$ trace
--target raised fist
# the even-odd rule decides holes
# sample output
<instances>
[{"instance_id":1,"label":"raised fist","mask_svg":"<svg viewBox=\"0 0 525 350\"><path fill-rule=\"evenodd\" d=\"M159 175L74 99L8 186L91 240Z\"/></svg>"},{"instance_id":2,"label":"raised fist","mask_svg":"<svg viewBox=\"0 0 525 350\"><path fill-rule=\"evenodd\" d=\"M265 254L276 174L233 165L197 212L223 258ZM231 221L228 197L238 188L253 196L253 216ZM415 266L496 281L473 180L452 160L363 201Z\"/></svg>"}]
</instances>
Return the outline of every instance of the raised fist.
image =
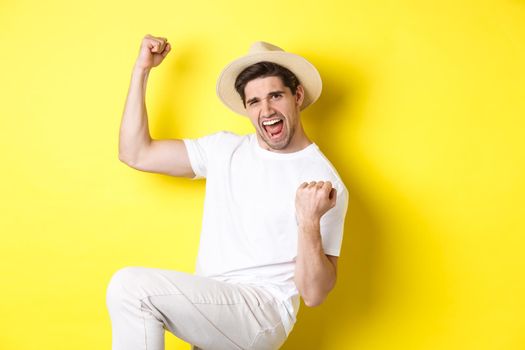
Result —
<instances>
[{"instance_id":1,"label":"raised fist","mask_svg":"<svg viewBox=\"0 0 525 350\"><path fill-rule=\"evenodd\" d=\"M171 49L171 45L167 42L167 38L159 37L155 37L151 35L147 34L142 40L139 55L135 64L136 68L146 69L150 69L159 65L164 59L167 55Z\"/></svg>"},{"instance_id":2,"label":"raised fist","mask_svg":"<svg viewBox=\"0 0 525 350\"><path fill-rule=\"evenodd\" d=\"M299 186L297 190L295 203L296 207L296 213L299 223L304 222L307 220L318 220L329 210L335 206L337 197L336 190L332 185L330 181L313 181L309 183L304 183Z\"/></svg>"}]
</instances>

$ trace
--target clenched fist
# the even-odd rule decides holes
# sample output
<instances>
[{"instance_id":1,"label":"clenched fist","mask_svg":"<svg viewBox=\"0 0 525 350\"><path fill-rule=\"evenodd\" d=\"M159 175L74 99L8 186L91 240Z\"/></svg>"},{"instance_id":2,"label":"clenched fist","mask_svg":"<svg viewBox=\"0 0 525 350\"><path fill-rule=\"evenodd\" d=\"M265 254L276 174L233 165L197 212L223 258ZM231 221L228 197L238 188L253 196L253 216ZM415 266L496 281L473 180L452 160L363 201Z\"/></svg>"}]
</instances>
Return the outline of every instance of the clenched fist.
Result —
<instances>
[{"instance_id":1,"label":"clenched fist","mask_svg":"<svg viewBox=\"0 0 525 350\"><path fill-rule=\"evenodd\" d=\"M296 193L296 198L295 202L297 219L299 223L305 223L306 220L313 220L317 221L329 210L335 206L337 197L335 188L333 188L331 182L327 181L319 181L317 182L313 181L309 183L304 183L299 186Z\"/></svg>"},{"instance_id":2,"label":"clenched fist","mask_svg":"<svg viewBox=\"0 0 525 350\"><path fill-rule=\"evenodd\" d=\"M159 37L155 37L148 34L142 39L139 55L135 64L136 67L142 69L150 69L159 65L164 59L167 55L171 49L171 45L167 42L167 38Z\"/></svg>"}]
</instances>

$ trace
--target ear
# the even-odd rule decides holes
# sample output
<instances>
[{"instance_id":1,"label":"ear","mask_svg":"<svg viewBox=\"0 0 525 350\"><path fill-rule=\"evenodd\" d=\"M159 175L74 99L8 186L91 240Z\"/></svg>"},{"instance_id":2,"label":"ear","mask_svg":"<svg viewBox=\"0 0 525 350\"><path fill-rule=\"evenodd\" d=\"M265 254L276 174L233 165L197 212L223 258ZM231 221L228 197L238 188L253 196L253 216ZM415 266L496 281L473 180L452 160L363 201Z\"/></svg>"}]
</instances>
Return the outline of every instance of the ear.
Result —
<instances>
[{"instance_id":1,"label":"ear","mask_svg":"<svg viewBox=\"0 0 525 350\"><path fill-rule=\"evenodd\" d=\"M298 85L296 91L295 97L296 99L296 103L299 108L301 107L304 101L304 96L305 94L304 89L302 85Z\"/></svg>"}]
</instances>

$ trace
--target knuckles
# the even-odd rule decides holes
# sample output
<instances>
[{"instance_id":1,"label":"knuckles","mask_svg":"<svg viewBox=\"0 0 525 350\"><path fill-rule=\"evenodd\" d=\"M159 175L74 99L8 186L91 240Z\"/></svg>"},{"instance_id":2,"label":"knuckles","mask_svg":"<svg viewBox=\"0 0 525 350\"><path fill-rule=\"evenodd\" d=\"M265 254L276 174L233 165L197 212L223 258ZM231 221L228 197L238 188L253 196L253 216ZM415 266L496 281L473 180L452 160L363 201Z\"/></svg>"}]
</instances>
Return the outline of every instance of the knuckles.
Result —
<instances>
[{"instance_id":1,"label":"knuckles","mask_svg":"<svg viewBox=\"0 0 525 350\"><path fill-rule=\"evenodd\" d=\"M326 200L330 201L333 200L336 195L336 189L332 187L331 181L313 181L309 183L304 182L297 188L296 195L296 200L313 200L322 201Z\"/></svg>"},{"instance_id":2,"label":"knuckles","mask_svg":"<svg viewBox=\"0 0 525 350\"><path fill-rule=\"evenodd\" d=\"M332 184L330 181L311 181L310 183L304 182L297 188L297 192L309 192L307 191L314 192L320 190L324 192L329 192L333 189Z\"/></svg>"}]
</instances>

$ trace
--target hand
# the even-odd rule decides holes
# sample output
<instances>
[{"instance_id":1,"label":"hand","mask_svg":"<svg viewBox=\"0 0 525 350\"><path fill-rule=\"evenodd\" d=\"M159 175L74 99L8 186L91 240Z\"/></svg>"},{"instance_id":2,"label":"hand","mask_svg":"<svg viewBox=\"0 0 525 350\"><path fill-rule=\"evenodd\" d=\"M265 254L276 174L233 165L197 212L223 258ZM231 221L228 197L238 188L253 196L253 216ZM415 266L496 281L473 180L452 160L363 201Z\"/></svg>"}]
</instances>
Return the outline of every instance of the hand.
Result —
<instances>
[{"instance_id":1,"label":"hand","mask_svg":"<svg viewBox=\"0 0 525 350\"><path fill-rule=\"evenodd\" d=\"M135 64L135 67L141 69L150 69L159 65L164 59L167 55L171 49L171 45L167 42L167 38L159 37L155 37L148 34L142 39L139 55Z\"/></svg>"},{"instance_id":2,"label":"hand","mask_svg":"<svg viewBox=\"0 0 525 350\"><path fill-rule=\"evenodd\" d=\"M335 206L337 197L335 188L332 188L331 182L318 181L318 182L313 181L309 183L304 183L299 186L296 193L296 198L295 202L297 219L299 223L304 223L308 220L314 220L318 222L326 212Z\"/></svg>"}]
</instances>

